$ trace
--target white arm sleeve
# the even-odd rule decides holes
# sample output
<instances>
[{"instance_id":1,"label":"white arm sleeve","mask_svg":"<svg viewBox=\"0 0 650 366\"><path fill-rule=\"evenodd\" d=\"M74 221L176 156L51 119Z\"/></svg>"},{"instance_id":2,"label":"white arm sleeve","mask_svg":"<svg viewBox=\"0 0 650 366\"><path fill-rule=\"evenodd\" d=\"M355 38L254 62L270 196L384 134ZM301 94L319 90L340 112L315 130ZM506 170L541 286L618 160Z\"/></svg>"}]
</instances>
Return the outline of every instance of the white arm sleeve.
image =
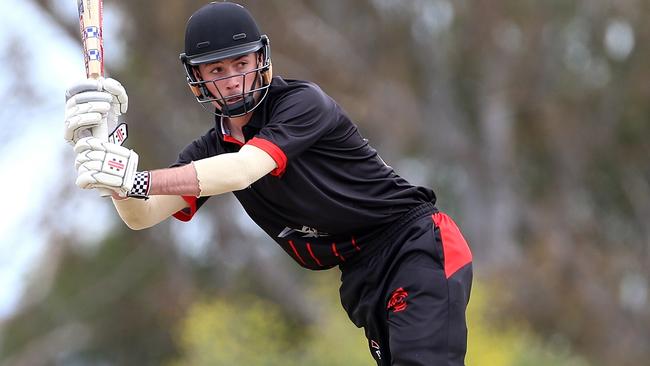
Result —
<instances>
[{"instance_id":1,"label":"white arm sleeve","mask_svg":"<svg viewBox=\"0 0 650 366\"><path fill-rule=\"evenodd\" d=\"M193 162L200 190L199 196L209 196L244 189L277 167L273 158L262 149L249 145L244 145L239 152L223 154ZM141 230L155 225L188 206L186 202L180 195L153 195L147 200L129 198L122 200L112 199L119 215L127 226L134 230Z\"/></svg>"},{"instance_id":2,"label":"white arm sleeve","mask_svg":"<svg viewBox=\"0 0 650 366\"><path fill-rule=\"evenodd\" d=\"M263 150L257 147L250 145L244 145L239 152L222 154L212 157L195 161L193 162L196 172L200 190L200 196L210 196L233 191L244 189L277 167L275 160L267 153Z\"/></svg>"},{"instance_id":3,"label":"white arm sleeve","mask_svg":"<svg viewBox=\"0 0 650 366\"><path fill-rule=\"evenodd\" d=\"M179 196L158 195L152 196L146 200L130 198L119 200L113 199L114 205L120 217L128 227L134 230L141 230L155 225L188 206L185 200Z\"/></svg>"}]
</instances>

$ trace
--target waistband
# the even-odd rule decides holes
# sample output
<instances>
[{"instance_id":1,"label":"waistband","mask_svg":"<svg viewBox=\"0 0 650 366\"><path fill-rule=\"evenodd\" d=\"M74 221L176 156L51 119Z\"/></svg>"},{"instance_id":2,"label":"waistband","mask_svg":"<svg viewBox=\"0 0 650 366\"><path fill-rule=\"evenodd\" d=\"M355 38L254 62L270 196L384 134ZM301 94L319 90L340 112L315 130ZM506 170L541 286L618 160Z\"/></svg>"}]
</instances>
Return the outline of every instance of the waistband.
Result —
<instances>
[{"instance_id":1,"label":"waistband","mask_svg":"<svg viewBox=\"0 0 650 366\"><path fill-rule=\"evenodd\" d=\"M376 239L371 240L366 247L368 249L361 254L354 257L344 263L339 264L339 268L344 271L363 262L367 259L371 257L382 248L389 244L400 231L407 225L423 216L439 212L432 202L426 202L413 208L405 213L397 220L389 225L385 228L381 229L375 234L372 236Z\"/></svg>"}]
</instances>

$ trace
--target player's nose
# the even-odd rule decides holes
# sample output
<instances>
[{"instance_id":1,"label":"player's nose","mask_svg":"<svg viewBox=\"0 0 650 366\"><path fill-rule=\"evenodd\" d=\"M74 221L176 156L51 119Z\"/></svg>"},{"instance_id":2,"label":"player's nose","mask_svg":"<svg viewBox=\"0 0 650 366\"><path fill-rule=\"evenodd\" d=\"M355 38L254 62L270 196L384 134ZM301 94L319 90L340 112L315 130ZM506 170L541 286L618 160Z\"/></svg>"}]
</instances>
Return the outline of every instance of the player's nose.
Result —
<instances>
[{"instance_id":1,"label":"player's nose","mask_svg":"<svg viewBox=\"0 0 650 366\"><path fill-rule=\"evenodd\" d=\"M226 79L226 87L228 90L239 89L241 84L241 80L242 76L237 73L233 73L230 77Z\"/></svg>"}]
</instances>

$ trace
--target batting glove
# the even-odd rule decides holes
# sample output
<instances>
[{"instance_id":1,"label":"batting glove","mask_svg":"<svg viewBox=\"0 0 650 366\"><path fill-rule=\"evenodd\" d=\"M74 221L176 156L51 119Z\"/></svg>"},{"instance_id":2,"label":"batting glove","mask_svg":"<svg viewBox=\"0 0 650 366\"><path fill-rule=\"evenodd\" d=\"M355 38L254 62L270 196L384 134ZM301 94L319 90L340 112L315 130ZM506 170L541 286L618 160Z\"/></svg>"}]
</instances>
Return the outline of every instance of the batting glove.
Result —
<instances>
[{"instance_id":1,"label":"batting glove","mask_svg":"<svg viewBox=\"0 0 650 366\"><path fill-rule=\"evenodd\" d=\"M111 136L118 132L119 138L111 139L120 144L126 139L126 128L124 124L118 126L118 116L125 113L128 108L128 97L124 88L117 80L109 78L83 80L72 85L66 92L65 126L64 139L73 145L83 137L90 135L103 140L109 140L108 130L116 130Z\"/></svg>"},{"instance_id":2,"label":"batting glove","mask_svg":"<svg viewBox=\"0 0 650 366\"><path fill-rule=\"evenodd\" d=\"M149 172L137 172L138 154L126 148L112 143L106 142L94 137L87 137L79 139L74 148L76 155L75 164L78 174L75 184L83 189L104 188L115 191L122 197L131 197L146 198L148 193L150 177Z\"/></svg>"}]
</instances>

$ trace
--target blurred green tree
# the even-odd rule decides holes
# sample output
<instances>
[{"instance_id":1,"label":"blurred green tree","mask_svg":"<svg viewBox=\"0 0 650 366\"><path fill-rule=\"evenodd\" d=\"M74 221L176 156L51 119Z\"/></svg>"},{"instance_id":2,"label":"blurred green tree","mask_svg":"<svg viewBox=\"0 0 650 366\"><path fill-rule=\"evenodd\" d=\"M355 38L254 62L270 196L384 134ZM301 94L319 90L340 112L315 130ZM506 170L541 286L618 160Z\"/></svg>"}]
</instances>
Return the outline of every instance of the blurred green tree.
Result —
<instances>
[{"instance_id":1,"label":"blurred green tree","mask_svg":"<svg viewBox=\"0 0 650 366\"><path fill-rule=\"evenodd\" d=\"M318 299L318 319L312 324L306 327L297 327L294 319L275 303L250 295L238 297L226 296L217 296L194 304L181 324L178 337L178 343L182 350L182 356L168 365L173 366L190 365L194 366L221 365L248 365L289 366L293 365L334 366L371 365L373 361L369 353L363 332L352 325L336 299L336 276L329 273L317 277L311 276L310 296Z\"/></svg>"}]
</instances>

